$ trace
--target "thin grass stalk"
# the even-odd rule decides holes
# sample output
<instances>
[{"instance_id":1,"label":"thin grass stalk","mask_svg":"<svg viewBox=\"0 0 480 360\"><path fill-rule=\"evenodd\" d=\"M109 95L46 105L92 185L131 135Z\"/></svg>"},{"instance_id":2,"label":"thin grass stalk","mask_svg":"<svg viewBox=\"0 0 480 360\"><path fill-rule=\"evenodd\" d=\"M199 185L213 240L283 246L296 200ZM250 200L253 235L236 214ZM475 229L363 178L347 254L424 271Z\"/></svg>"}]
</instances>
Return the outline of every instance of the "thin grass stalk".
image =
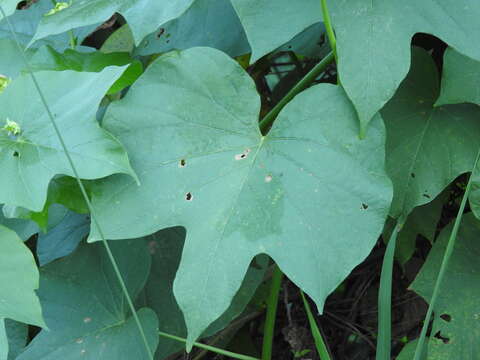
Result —
<instances>
[{"instance_id":1,"label":"thin grass stalk","mask_svg":"<svg viewBox=\"0 0 480 360\"><path fill-rule=\"evenodd\" d=\"M320 360L332 360L330 353L316 322L307 299L306 298L302 290L300 292L304 305L311 330L312 336L313 336L316 347Z\"/></svg>"},{"instance_id":2,"label":"thin grass stalk","mask_svg":"<svg viewBox=\"0 0 480 360\"><path fill-rule=\"evenodd\" d=\"M403 224L403 219L398 219L389 240L385 254L382 266L378 299L378 309L379 313L378 318L378 335L376 351L376 360L387 360L391 358L391 302L394 258L397 237Z\"/></svg>"}]
</instances>

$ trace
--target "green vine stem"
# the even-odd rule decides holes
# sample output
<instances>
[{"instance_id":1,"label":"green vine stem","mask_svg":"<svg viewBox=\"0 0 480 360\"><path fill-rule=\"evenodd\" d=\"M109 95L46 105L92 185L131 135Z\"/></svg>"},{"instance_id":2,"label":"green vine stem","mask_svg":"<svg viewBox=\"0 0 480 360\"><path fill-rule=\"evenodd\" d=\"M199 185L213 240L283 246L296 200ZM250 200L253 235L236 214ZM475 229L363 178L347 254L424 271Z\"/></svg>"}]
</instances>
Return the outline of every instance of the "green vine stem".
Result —
<instances>
[{"instance_id":1,"label":"green vine stem","mask_svg":"<svg viewBox=\"0 0 480 360\"><path fill-rule=\"evenodd\" d=\"M330 64L334 61L335 58L332 50L325 58L324 58L313 68L280 100L274 108L270 110L264 118L260 121L259 126L262 133L265 133L268 128L273 122L277 116L284 107L287 104L299 93L307 88L326 68Z\"/></svg>"},{"instance_id":2,"label":"green vine stem","mask_svg":"<svg viewBox=\"0 0 480 360\"><path fill-rule=\"evenodd\" d=\"M480 150L479 148L465 192L454 223L440 268L440 270L436 281L422 329L415 351L414 360L420 360L422 355L425 342L426 335L432 315L438 296L439 290L445 274L450 259L454 248L458 231L472 185L472 180L476 171L480 155Z\"/></svg>"},{"instance_id":3,"label":"green vine stem","mask_svg":"<svg viewBox=\"0 0 480 360\"><path fill-rule=\"evenodd\" d=\"M330 16L327 5L327 0L321 0L321 5L323 17L328 39L337 64L338 66L338 60L336 48L336 39L331 22Z\"/></svg>"},{"instance_id":4,"label":"green vine stem","mask_svg":"<svg viewBox=\"0 0 480 360\"><path fill-rule=\"evenodd\" d=\"M241 360L260 360L260 359L253 357L241 354L239 354L218 348L208 345L196 342L194 341L193 346L213 352L222 355ZM159 336L170 339L185 343L188 341L184 338L162 332L158 332Z\"/></svg>"},{"instance_id":5,"label":"green vine stem","mask_svg":"<svg viewBox=\"0 0 480 360\"><path fill-rule=\"evenodd\" d=\"M265 323L264 328L264 332L262 352L262 360L271 360L272 356L273 342L274 333L276 316L278 304L279 294L284 274L276 264L274 267L271 286L269 295L267 301L267 311Z\"/></svg>"}]
</instances>

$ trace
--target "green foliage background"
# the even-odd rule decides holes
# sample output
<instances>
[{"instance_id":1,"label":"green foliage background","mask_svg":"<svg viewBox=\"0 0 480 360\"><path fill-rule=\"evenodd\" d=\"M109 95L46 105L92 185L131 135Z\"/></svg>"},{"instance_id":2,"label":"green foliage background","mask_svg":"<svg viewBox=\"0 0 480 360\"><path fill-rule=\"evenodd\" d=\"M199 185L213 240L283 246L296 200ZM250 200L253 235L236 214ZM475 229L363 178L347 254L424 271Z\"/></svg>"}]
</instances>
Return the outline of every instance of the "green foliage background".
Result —
<instances>
[{"instance_id":1,"label":"green foliage background","mask_svg":"<svg viewBox=\"0 0 480 360\"><path fill-rule=\"evenodd\" d=\"M329 1L330 16L322 16L321 1L211 0L134 1L80 0L54 4L46 0L24 3L0 0L5 17L0 16L0 273L0 360L113 359L150 359L145 346L160 360L182 349L183 344L159 336L159 331L185 338L189 350L196 340L217 334L241 316L262 308L272 262L276 263L288 278L312 298L321 313L325 300L372 250L382 233L386 236L393 224L402 224L395 257L404 265L415 251L415 237L420 233L434 244L412 288L429 302L451 227L447 225L436 240L437 225L446 196L441 193L459 176L472 170L480 144L480 47L475 39L480 38L480 2L458 0L454 5L446 0ZM447 344L431 336L424 359L478 359L478 266L473 255L479 252L480 173L474 168L470 198L471 211L462 224L435 313L432 334L439 332L451 342ZM254 73L280 52L324 62L330 50L335 53L336 67L324 68L310 80L318 80L280 109L271 127L258 124L276 103L259 92ZM441 65L427 50L412 45L412 36L421 33L435 35L447 45ZM74 180L75 175L45 107L46 100L95 212L90 210ZM88 46L92 33L99 34L109 19L119 26L98 49ZM99 240L108 239L126 286L124 290ZM329 50L325 33L331 16L337 46ZM43 328L32 339L25 324ZM137 311L132 313L123 291L127 290ZM40 93L30 77L32 70L40 86ZM339 84L327 83L332 72ZM411 343L400 357L408 358Z\"/></svg>"}]
</instances>

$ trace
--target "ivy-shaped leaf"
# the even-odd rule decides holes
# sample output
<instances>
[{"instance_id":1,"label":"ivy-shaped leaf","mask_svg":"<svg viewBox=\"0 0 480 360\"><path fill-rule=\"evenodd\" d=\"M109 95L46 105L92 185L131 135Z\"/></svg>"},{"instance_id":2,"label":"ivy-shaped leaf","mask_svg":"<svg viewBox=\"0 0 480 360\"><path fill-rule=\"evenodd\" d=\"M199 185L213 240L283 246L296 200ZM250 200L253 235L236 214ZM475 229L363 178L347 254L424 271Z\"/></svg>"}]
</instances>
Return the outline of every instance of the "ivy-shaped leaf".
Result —
<instances>
[{"instance_id":1,"label":"ivy-shaped leaf","mask_svg":"<svg viewBox=\"0 0 480 360\"><path fill-rule=\"evenodd\" d=\"M29 249L25 246L23 242L12 230L0 225L0 319L7 318L22 322L39 326L44 326L41 307L35 291L38 287L39 275L35 261Z\"/></svg>"},{"instance_id":2,"label":"ivy-shaped leaf","mask_svg":"<svg viewBox=\"0 0 480 360\"><path fill-rule=\"evenodd\" d=\"M115 1L107 0L77 0L71 2L70 6L49 16L45 16L40 22L32 42L36 41L51 35L64 33L69 30L90 25L108 20L113 14L117 12L124 16L131 28L136 45L147 35L153 32L161 25L182 15L190 6L194 0L159 1L157 0L119 0Z\"/></svg>"},{"instance_id":3,"label":"ivy-shaped leaf","mask_svg":"<svg viewBox=\"0 0 480 360\"><path fill-rule=\"evenodd\" d=\"M359 139L357 116L342 88L325 84L314 87L300 95L284 109L268 135L262 137L258 125L260 102L253 81L238 64L219 51L207 48L195 48L179 53L170 53L157 59L134 85L124 99L111 105L103 123L131 151L132 163L140 176L141 187L127 176L115 176L97 183L92 190L92 197L99 219L109 239L138 237L166 227L181 225L187 228L187 237L174 287L175 295L186 318L190 342L199 336L208 325L226 310L239 287L252 258L259 253L269 254L293 281L311 295L321 310L325 298L370 251L382 229L391 199L391 184L384 171L384 128L380 117L376 117L368 143ZM95 227L90 240L99 240Z\"/></svg>"},{"instance_id":4,"label":"ivy-shaped leaf","mask_svg":"<svg viewBox=\"0 0 480 360\"><path fill-rule=\"evenodd\" d=\"M233 5L244 28L252 49L252 63L256 60L279 47L307 28L311 25L322 20L322 14L320 5L320 1L314 0L295 1L285 0L231 0Z\"/></svg>"},{"instance_id":5,"label":"ivy-shaped leaf","mask_svg":"<svg viewBox=\"0 0 480 360\"><path fill-rule=\"evenodd\" d=\"M471 213L464 215L456 240L455 246L435 305L435 316L431 333L438 336L431 336L428 345L428 359L451 359L476 360L480 351L480 344L478 340L480 336L480 312L478 308L478 300L480 296L480 290L477 285L480 280L480 264L478 260L480 253L480 244L478 240L480 235L480 223ZM416 292L428 302L431 297L439 271L440 266L453 226L453 222L442 231L430 252L426 261L411 287Z\"/></svg>"},{"instance_id":6,"label":"ivy-shaped leaf","mask_svg":"<svg viewBox=\"0 0 480 360\"><path fill-rule=\"evenodd\" d=\"M42 210L47 196L48 182L57 174L73 176L72 171L31 78L26 74L14 80L0 96L0 123L3 127L0 131L0 166L2 170L0 177L0 202L24 207L36 211ZM125 70L121 67L109 67L98 73L80 73L71 71L55 72L38 72L36 76L41 86L73 160L81 177L87 179L99 178L115 173L125 173L134 175L130 167L127 155L119 142L99 126L95 119L95 113L102 98L110 86ZM28 99L28 107L23 103Z\"/></svg>"},{"instance_id":7,"label":"ivy-shaped leaf","mask_svg":"<svg viewBox=\"0 0 480 360\"><path fill-rule=\"evenodd\" d=\"M474 60L457 52L453 48L449 48L445 51L444 58L442 80L441 93L436 105L453 104L468 102L480 105L480 61Z\"/></svg>"},{"instance_id":8,"label":"ivy-shaped leaf","mask_svg":"<svg viewBox=\"0 0 480 360\"><path fill-rule=\"evenodd\" d=\"M250 52L250 47L243 28L236 13L233 8L230 0L196 0L189 10L180 17L167 23L155 32L146 37L139 46L136 52L141 55L148 55L156 53L163 53L172 50L182 50L197 46L203 46L216 48L232 56L239 56Z\"/></svg>"},{"instance_id":9,"label":"ivy-shaped leaf","mask_svg":"<svg viewBox=\"0 0 480 360\"><path fill-rule=\"evenodd\" d=\"M119 360L148 359L145 348L134 320L131 314L109 259L102 244L87 245L84 243L70 256L49 264L41 269L39 296L44 310L45 320L49 330L45 330L35 337L23 353L19 356L17 360L61 360L75 358L89 360L106 359ZM144 286L150 270L150 257L145 243L132 241L111 243L112 250L131 297L135 298ZM158 320L152 309L144 308L137 312L152 350L155 351L158 341Z\"/></svg>"},{"instance_id":10,"label":"ivy-shaped leaf","mask_svg":"<svg viewBox=\"0 0 480 360\"><path fill-rule=\"evenodd\" d=\"M143 306L148 306L155 310L159 318L160 330L177 336L186 337L187 333L183 315L173 295L173 282L179 265L186 232L181 228L171 228L156 233L145 238L152 257L152 269L144 290L139 297L139 303ZM269 263L268 257L260 255L254 259L255 265L250 267L240 288L227 311L203 333L202 337L211 336L224 328L234 319L241 314L253 296L258 286L262 282ZM160 338L156 355L156 359L162 359L184 348L184 344L179 342L164 338Z\"/></svg>"},{"instance_id":11,"label":"ivy-shaped leaf","mask_svg":"<svg viewBox=\"0 0 480 360\"><path fill-rule=\"evenodd\" d=\"M414 207L431 202L454 178L471 170L480 144L480 110L477 106L466 104L434 107L439 91L438 86L439 82L437 70L433 61L426 51L413 47L412 54L412 68L395 95L381 111L387 130L386 158L387 170L394 185L394 196L390 214L395 218L408 215Z\"/></svg>"},{"instance_id":12,"label":"ivy-shaped leaf","mask_svg":"<svg viewBox=\"0 0 480 360\"><path fill-rule=\"evenodd\" d=\"M462 53L480 60L480 49L471 39L480 38L480 27L477 22L480 15L480 1L458 0L453 7L449 0L425 0L419 1L409 0L405 1L387 0L376 2L369 0L337 0L329 2L332 14L332 19L336 34L339 63L339 72L342 85L357 109L363 130L370 120L394 94L400 83L407 73L409 68L411 37L417 33L427 33L437 36Z\"/></svg>"}]
</instances>

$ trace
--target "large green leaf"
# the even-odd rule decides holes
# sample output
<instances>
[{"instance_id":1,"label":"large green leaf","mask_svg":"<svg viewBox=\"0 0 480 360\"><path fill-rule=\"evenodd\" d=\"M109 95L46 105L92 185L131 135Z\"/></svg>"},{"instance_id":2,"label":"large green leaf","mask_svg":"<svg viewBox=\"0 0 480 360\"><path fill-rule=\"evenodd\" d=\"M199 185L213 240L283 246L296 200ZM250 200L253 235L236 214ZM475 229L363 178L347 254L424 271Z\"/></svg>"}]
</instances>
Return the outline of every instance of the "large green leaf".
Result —
<instances>
[{"instance_id":1,"label":"large green leaf","mask_svg":"<svg viewBox=\"0 0 480 360\"><path fill-rule=\"evenodd\" d=\"M468 102L480 105L480 62L463 55L449 47L444 54L444 59L442 79L442 87L440 96L436 105L463 103Z\"/></svg>"},{"instance_id":2,"label":"large green leaf","mask_svg":"<svg viewBox=\"0 0 480 360\"><path fill-rule=\"evenodd\" d=\"M32 254L19 237L12 231L1 225L0 228L0 318L7 318L30 324L40 326L44 326L41 307L35 291L38 287L39 276L36 264Z\"/></svg>"},{"instance_id":3,"label":"large green leaf","mask_svg":"<svg viewBox=\"0 0 480 360\"><path fill-rule=\"evenodd\" d=\"M473 105L465 104L434 107L439 91L438 86L439 82L436 67L427 52L415 47L412 51L412 68L395 95L384 108L381 113L385 121L387 132L386 158L387 170L394 184L394 197L390 213L395 218L408 215L414 207L430 202L455 178L461 174L470 171L480 144L480 109Z\"/></svg>"},{"instance_id":4,"label":"large green leaf","mask_svg":"<svg viewBox=\"0 0 480 360\"><path fill-rule=\"evenodd\" d=\"M480 223L471 213L464 215L457 237L455 245L435 306L435 316L431 333L440 337L431 337L428 346L428 360L453 359L476 360L480 351L480 344L478 340L480 336L480 315L478 309L478 300L480 296L480 290L478 286L480 279L480 264L478 260L480 253L480 244L478 240L480 236ZM453 227L453 222L443 230L430 252L426 261L419 274L411 286L414 290L428 301L431 297L442 259ZM440 338L449 339L447 343Z\"/></svg>"},{"instance_id":5,"label":"large green leaf","mask_svg":"<svg viewBox=\"0 0 480 360\"><path fill-rule=\"evenodd\" d=\"M84 243L70 256L42 267L39 294L44 312L45 320L49 330L44 330L34 338L25 351L19 356L17 360L62 360L66 359L107 360L140 360L148 358L137 327L131 314L104 247L101 243L90 245ZM150 270L150 257L145 242L125 241L111 244L113 254L117 262L131 297L135 298L144 286ZM158 320L152 309L144 308L137 311L152 351L156 349L158 341Z\"/></svg>"},{"instance_id":6,"label":"large green leaf","mask_svg":"<svg viewBox=\"0 0 480 360\"><path fill-rule=\"evenodd\" d=\"M160 330L167 333L183 337L187 337L187 331L183 315L174 297L173 290L173 282L179 265L186 232L181 228L171 228L156 233L145 238L148 244L152 258L152 269L148 280L139 302L144 306L148 306L155 310L159 318ZM256 289L263 280L268 264L268 257L259 255L255 260L256 265L249 268L241 287L234 298L228 310L203 333L202 336L211 336L226 326L242 312L253 296ZM159 344L156 354L156 359L163 359L167 356L182 349L185 344L164 338L160 338Z\"/></svg>"},{"instance_id":7,"label":"large green leaf","mask_svg":"<svg viewBox=\"0 0 480 360\"><path fill-rule=\"evenodd\" d=\"M28 75L23 75L14 80L0 96L0 122L6 126L0 130L0 165L2 169L0 176L0 202L24 207L36 211L42 210L46 199L49 181L57 174L73 175L72 171L54 131L46 112L32 81ZM74 162L81 177L88 179L99 178L115 173L125 173L132 174L127 155L121 145L112 135L101 129L95 119L95 113L102 98L109 87L125 70L121 67L109 67L98 73L80 73L71 71L55 72L38 72L36 76L41 86ZM9 124L9 120L15 122L19 128ZM28 107L23 103L28 99Z\"/></svg>"},{"instance_id":8,"label":"large green leaf","mask_svg":"<svg viewBox=\"0 0 480 360\"><path fill-rule=\"evenodd\" d=\"M190 341L198 337L209 324L225 311L239 287L252 258L259 253L269 254L293 281L311 295L321 310L325 298L370 251L380 233L390 204L391 184L384 171L384 128L380 117L375 118L370 141L359 141L357 116L342 88L326 84L316 86L301 94L283 110L268 136L262 137L258 127L260 101L253 82L239 65L221 52L206 48L195 48L178 53L171 53L157 59L134 85L124 99L111 105L104 120L104 126L117 135L131 152L133 165L140 177L141 187L126 176L115 176L97 183L91 194L99 219L109 239L137 237L180 224L187 228L187 237L175 283L175 295L185 315ZM94 228L90 240L98 240L98 233Z\"/></svg>"},{"instance_id":9,"label":"large green leaf","mask_svg":"<svg viewBox=\"0 0 480 360\"><path fill-rule=\"evenodd\" d=\"M273 1L269 0L231 0L233 5L244 28L252 49L252 63L261 57L277 48L288 41L311 25L322 20L322 14L319 0L306 0L302 1L280 0Z\"/></svg>"},{"instance_id":10,"label":"large green leaf","mask_svg":"<svg viewBox=\"0 0 480 360\"><path fill-rule=\"evenodd\" d=\"M32 41L35 41L51 35L64 33L69 30L89 25L108 20L113 14L117 12L124 16L131 28L135 41L137 44L147 35L153 32L161 25L169 21L178 17L188 9L194 0L181 0L169 1L147 0L119 0L115 1L107 0L77 0L70 3L71 5L64 9L42 19L37 29L37 31Z\"/></svg>"},{"instance_id":11,"label":"large green leaf","mask_svg":"<svg viewBox=\"0 0 480 360\"><path fill-rule=\"evenodd\" d=\"M480 27L478 21L480 14L480 1L458 0L453 7L450 0L409 0L405 1L387 0L375 2L371 0L337 0L329 2L337 38L337 47L339 59L339 71L341 82L356 107L363 129L377 111L393 96L398 86L409 70L411 37L416 33L427 33L437 36L462 53L480 60L480 49L471 39L480 38Z\"/></svg>"},{"instance_id":12,"label":"large green leaf","mask_svg":"<svg viewBox=\"0 0 480 360\"><path fill-rule=\"evenodd\" d=\"M212 47L223 51L232 56L242 55L250 52L250 48L242 26L231 4L230 0L196 0L189 10L177 19L171 21L163 26L154 33L146 37L139 46L137 53L141 55L147 55L155 53L167 52L174 49L181 50L196 46L203 46Z\"/></svg>"}]
</instances>

